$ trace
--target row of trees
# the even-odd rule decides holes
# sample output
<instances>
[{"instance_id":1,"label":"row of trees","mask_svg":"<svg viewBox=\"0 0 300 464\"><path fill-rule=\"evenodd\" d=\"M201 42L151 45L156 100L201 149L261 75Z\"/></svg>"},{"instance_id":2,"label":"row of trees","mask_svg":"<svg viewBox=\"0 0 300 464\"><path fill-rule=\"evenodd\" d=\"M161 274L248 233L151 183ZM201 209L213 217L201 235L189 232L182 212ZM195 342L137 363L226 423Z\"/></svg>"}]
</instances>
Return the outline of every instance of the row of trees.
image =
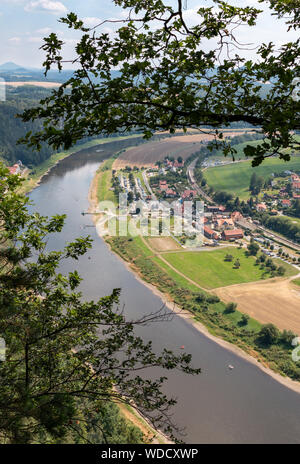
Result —
<instances>
[{"instance_id":1,"label":"row of trees","mask_svg":"<svg viewBox=\"0 0 300 464\"><path fill-rule=\"evenodd\" d=\"M260 215L260 219L263 225L270 229L282 234L296 242L300 244L300 224L294 222L290 219L286 217L278 216L273 216L264 213Z\"/></svg>"},{"instance_id":2,"label":"row of trees","mask_svg":"<svg viewBox=\"0 0 300 464\"><path fill-rule=\"evenodd\" d=\"M251 191L252 195L258 195L263 187L265 183L264 178L261 176L259 176L254 172L251 177L250 182L249 190Z\"/></svg>"}]
</instances>

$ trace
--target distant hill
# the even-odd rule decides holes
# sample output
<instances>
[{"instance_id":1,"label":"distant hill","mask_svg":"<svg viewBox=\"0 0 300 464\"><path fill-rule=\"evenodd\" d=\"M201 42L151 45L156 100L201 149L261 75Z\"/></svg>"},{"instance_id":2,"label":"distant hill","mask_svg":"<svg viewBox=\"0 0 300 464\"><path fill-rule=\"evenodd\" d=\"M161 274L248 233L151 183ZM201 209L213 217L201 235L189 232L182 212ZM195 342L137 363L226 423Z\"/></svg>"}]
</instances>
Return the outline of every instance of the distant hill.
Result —
<instances>
[{"instance_id":1,"label":"distant hill","mask_svg":"<svg viewBox=\"0 0 300 464\"><path fill-rule=\"evenodd\" d=\"M4 79L7 82L16 82L20 81L25 82L35 81L40 82L55 82L62 83L66 81L71 78L73 74L73 70L68 70L60 72L56 70L50 70L46 77L43 69L33 68L27 67L29 68L22 67L12 62L8 62L0 65L0 78Z\"/></svg>"},{"instance_id":2,"label":"distant hill","mask_svg":"<svg viewBox=\"0 0 300 464\"><path fill-rule=\"evenodd\" d=\"M11 71L25 71L26 69L12 62L7 62L5 63L0 65L0 71L6 71L4 72Z\"/></svg>"},{"instance_id":3,"label":"distant hill","mask_svg":"<svg viewBox=\"0 0 300 464\"><path fill-rule=\"evenodd\" d=\"M29 68L22 67L12 62L8 62L0 65L0 78L4 79L7 82L28 82L32 81L41 82L52 82L63 83L72 78L74 71L72 70L64 70L60 72L57 70L50 70L47 74L47 76L44 75L44 70L42 69L27 67ZM120 73L117 71L112 71L112 77L117 77ZM95 82L97 81L92 74L90 77Z\"/></svg>"}]
</instances>

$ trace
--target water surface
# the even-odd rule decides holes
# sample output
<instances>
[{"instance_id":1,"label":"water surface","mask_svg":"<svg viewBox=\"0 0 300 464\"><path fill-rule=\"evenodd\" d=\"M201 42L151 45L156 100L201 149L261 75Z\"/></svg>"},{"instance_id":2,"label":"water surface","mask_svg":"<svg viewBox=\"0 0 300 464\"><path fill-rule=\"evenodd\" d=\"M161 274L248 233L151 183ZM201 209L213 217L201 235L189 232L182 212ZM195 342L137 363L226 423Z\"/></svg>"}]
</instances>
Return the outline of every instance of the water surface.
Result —
<instances>
[{"instance_id":1,"label":"water surface","mask_svg":"<svg viewBox=\"0 0 300 464\"><path fill-rule=\"evenodd\" d=\"M165 387L168 394L177 397L178 403L174 409L174 420L186 429L185 441L191 443L300 443L300 395L282 385L249 362L224 348L197 331L190 323L177 316L170 322L162 322L140 329L140 333L147 339L152 339L155 351L166 347L180 354L180 346L184 345L187 352L193 354L193 365L202 368L202 374L196 377L189 376L178 372L168 373L169 380ZM74 264L67 262L62 270L67 271L77 268L84 279L81 289L86 298L95 300L110 293L113 288L122 288L121 303L125 305L125 313L130 318L137 318L144 314L155 311L163 305L163 301L156 296L131 273L120 259L110 252L106 244L96 235L90 216L82 216L80 212L88 210L88 190L93 177L102 159L126 146L137 142L128 140L101 145L101 152L96 152L96 148L85 150L64 160L43 178L41 185L30 194L30 198L35 204L34 209L45 215L60 214L68 214L64 231L51 239L49 246L58 249L63 247L64 243L82 235L90 235L94 240L92 250ZM235 366L233 371L228 370L229 363Z\"/></svg>"}]
</instances>

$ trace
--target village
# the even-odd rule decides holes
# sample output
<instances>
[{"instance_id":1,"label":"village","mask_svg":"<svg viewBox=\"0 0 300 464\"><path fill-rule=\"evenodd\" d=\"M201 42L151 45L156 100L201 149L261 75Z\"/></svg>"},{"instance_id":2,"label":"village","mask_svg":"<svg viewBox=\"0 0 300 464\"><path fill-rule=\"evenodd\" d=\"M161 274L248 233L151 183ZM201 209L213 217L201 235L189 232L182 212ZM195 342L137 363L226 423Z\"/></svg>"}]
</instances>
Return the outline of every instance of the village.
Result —
<instances>
[{"instance_id":1,"label":"village","mask_svg":"<svg viewBox=\"0 0 300 464\"><path fill-rule=\"evenodd\" d=\"M266 237L260 228L260 221L255 219L255 215L243 215L241 211L229 210L223 204L212 204L204 200L203 218L202 223L196 222L196 201L200 202L204 199L191 184L187 176L186 163L180 156L176 159L167 155L164 160L149 168L126 167L114 173L112 183L116 194L121 192L126 193L130 205L129 212L130 216L137 219L140 215L161 221L152 234L163 236L170 236L184 248L188 248L192 245L188 238L198 236L196 250L203 249L207 247L218 247L230 244L246 248L252 238L259 244L262 252L271 257L278 258L283 261L295 264L299 262L297 250L286 247L284 242L280 243L271 236ZM255 197L254 210L258 213L268 212L273 215L284 215L288 208L292 208L296 200L300 199L300 179L297 173L285 172L284 174L276 177L269 183L267 191L261 191L259 196ZM180 234L176 233L176 226L182 219L184 224L184 231ZM184 211L186 202L191 202L193 206L190 215Z\"/></svg>"},{"instance_id":2,"label":"village","mask_svg":"<svg viewBox=\"0 0 300 464\"><path fill-rule=\"evenodd\" d=\"M195 225L196 214L195 207L195 202L202 200L197 191L191 188L189 184L185 169L185 162L180 157L176 160L166 157L163 163L159 166L142 170L127 168L122 169L117 176L119 189L116 193L120 191L127 193L130 206L130 214L134 216L143 212L151 211L152 216L160 215L162 219L168 215L171 205L173 217L188 217L184 213L185 201L193 202L192 219L192 225ZM203 241L205 245L217 246L219 241L231 242L244 238L244 233L238 222L243 218L242 214L237 211L229 212L223 205L214 205L204 204L203 230L204 234ZM142 171L142 181L138 176ZM171 224L175 222L174 219Z\"/></svg>"},{"instance_id":3,"label":"village","mask_svg":"<svg viewBox=\"0 0 300 464\"><path fill-rule=\"evenodd\" d=\"M269 189L261 194L263 201L259 202L256 206L258 212L270 211L270 214L279 215L285 214L290 209L291 209L300 198L300 178L299 174L289 171L285 171L279 176L275 177L275 173L269 183L270 183Z\"/></svg>"}]
</instances>

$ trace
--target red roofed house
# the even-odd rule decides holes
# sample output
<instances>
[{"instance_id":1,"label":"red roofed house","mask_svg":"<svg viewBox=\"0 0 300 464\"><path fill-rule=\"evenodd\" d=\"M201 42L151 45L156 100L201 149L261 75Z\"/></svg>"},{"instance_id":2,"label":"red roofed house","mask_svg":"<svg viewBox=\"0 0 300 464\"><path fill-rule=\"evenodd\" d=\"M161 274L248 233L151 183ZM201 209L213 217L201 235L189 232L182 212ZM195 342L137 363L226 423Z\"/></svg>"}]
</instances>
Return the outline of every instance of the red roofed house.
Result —
<instances>
[{"instance_id":1,"label":"red roofed house","mask_svg":"<svg viewBox=\"0 0 300 464\"><path fill-rule=\"evenodd\" d=\"M173 190L168 188L166 191L165 189L166 197L176 197L177 195L176 191Z\"/></svg>"},{"instance_id":2,"label":"red roofed house","mask_svg":"<svg viewBox=\"0 0 300 464\"><path fill-rule=\"evenodd\" d=\"M257 204L256 207L257 211L265 211L267 210L267 206L263 203L259 203L261 204Z\"/></svg>"},{"instance_id":3,"label":"red roofed house","mask_svg":"<svg viewBox=\"0 0 300 464\"><path fill-rule=\"evenodd\" d=\"M292 189L297 192L299 192L300 190L300 182L293 182L292 185Z\"/></svg>"},{"instance_id":4,"label":"red roofed house","mask_svg":"<svg viewBox=\"0 0 300 464\"><path fill-rule=\"evenodd\" d=\"M293 199L300 199L300 194L293 193Z\"/></svg>"},{"instance_id":5,"label":"red roofed house","mask_svg":"<svg viewBox=\"0 0 300 464\"><path fill-rule=\"evenodd\" d=\"M173 164L173 166L177 168L181 168L184 167L184 161L180 162L177 160L175 160Z\"/></svg>"},{"instance_id":6,"label":"red roofed house","mask_svg":"<svg viewBox=\"0 0 300 464\"><path fill-rule=\"evenodd\" d=\"M14 164L13 166L8 168L10 173L10 174L14 175L12 174L18 174L20 172L20 168L19 164Z\"/></svg>"},{"instance_id":7,"label":"red roofed house","mask_svg":"<svg viewBox=\"0 0 300 464\"><path fill-rule=\"evenodd\" d=\"M213 205L215 206L206 205L205 207L207 211L207 212L212 213L218 212L219 210L219 206Z\"/></svg>"},{"instance_id":8,"label":"red roofed house","mask_svg":"<svg viewBox=\"0 0 300 464\"><path fill-rule=\"evenodd\" d=\"M281 203L282 207L286 208L291 206L291 201L288 199L285 199L281 200Z\"/></svg>"},{"instance_id":9,"label":"red roofed house","mask_svg":"<svg viewBox=\"0 0 300 464\"><path fill-rule=\"evenodd\" d=\"M160 191L165 191L169 188L167 183L168 182L164 180L159 182Z\"/></svg>"},{"instance_id":10,"label":"red roofed house","mask_svg":"<svg viewBox=\"0 0 300 464\"><path fill-rule=\"evenodd\" d=\"M214 239L215 240L219 239L219 235L213 230L207 226L204 225L203 229L204 231L204 236L210 239Z\"/></svg>"},{"instance_id":11,"label":"red roofed house","mask_svg":"<svg viewBox=\"0 0 300 464\"><path fill-rule=\"evenodd\" d=\"M243 215L239 212L238 211L234 211L231 215L231 218L233 221L237 221L243 219Z\"/></svg>"},{"instance_id":12,"label":"red roofed house","mask_svg":"<svg viewBox=\"0 0 300 464\"><path fill-rule=\"evenodd\" d=\"M197 192L194 190L185 190L182 195L181 194L182 199L193 198L197 195Z\"/></svg>"},{"instance_id":13,"label":"red roofed house","mask_svg":"<svg viewBox=\"0 0 300 464\"><path fill-rule=\"evenodd\" d=\"M229 228L234 229L234 223L232 219L218 219L214 222L216 227L219 230L221 230Z\"/></svg>"},{"instance_id":14,"label":"red roofed house","mask_svg":"<svg viewBox=\"0 0 300 464\"><path fill-rule=\"evenodd\" d=\"M300 182L300 178L299 175L298 175L294 173L291 175L291 178L292 182L297 181L295 182Z\"/></svg>"},{"instance_id":15,"label":"red roofed house","mask_svg":"<svg viewBox=\"0 0 300 464\"><path fill-rule=\"evenodd\" d=\"M242 230L240 229L236 229L232 230L224 230L222 233L222 238L227 241L240 239L243 238L244 235Z\"/></svg>"}]
</instances>

